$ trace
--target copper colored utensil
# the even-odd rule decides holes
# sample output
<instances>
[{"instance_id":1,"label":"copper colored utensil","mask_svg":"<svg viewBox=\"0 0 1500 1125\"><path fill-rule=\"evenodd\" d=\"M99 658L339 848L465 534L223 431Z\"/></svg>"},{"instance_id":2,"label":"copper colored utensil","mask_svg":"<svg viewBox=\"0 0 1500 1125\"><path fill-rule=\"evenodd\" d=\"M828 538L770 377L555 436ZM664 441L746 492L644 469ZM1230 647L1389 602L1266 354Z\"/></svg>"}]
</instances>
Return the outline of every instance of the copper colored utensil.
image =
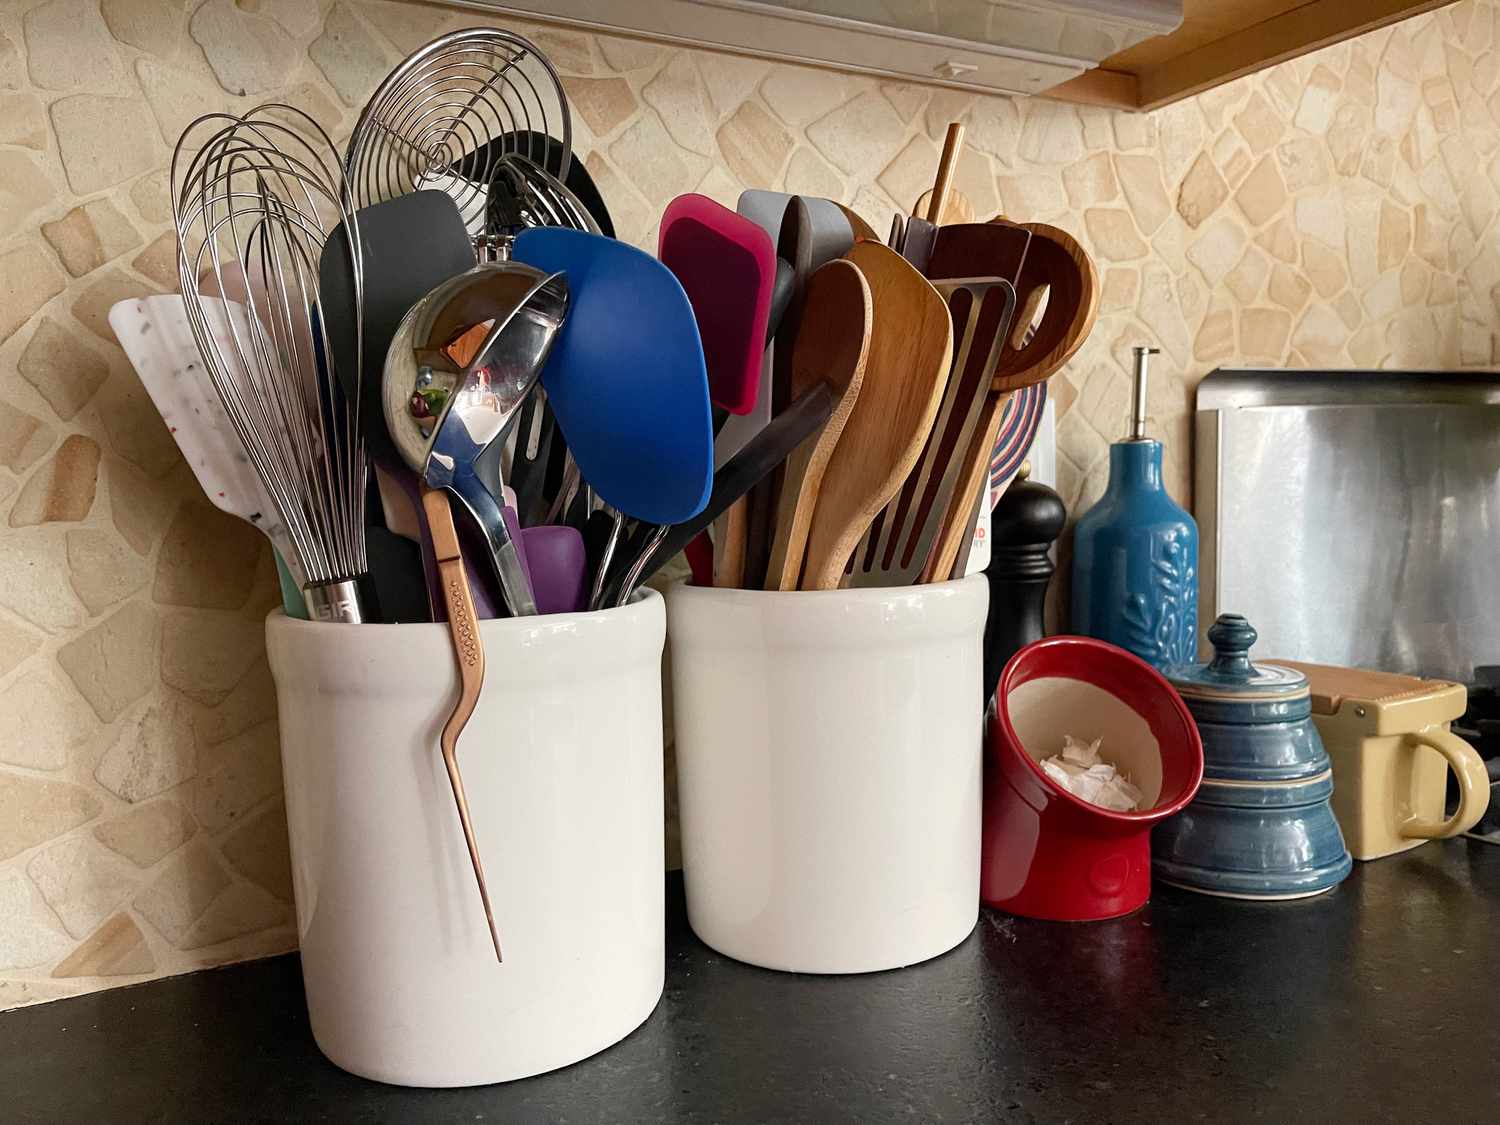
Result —
<instances>
[{"instance_id":1,"label":"copper colored utensil","mask_svg":"<svg viewBox=\"0 0 1500 1125\"><path fill-rule=\"evenodd\" d=\"M447 494L431 488L423 490L423 505L430 527L447 609L448 620L460 676L460 695L440 735L440 745L498 962L504 960L468 803L456 756L457 740L476 708L484 681L485 665L483 646Z\"/></svg>"}]
</instances>

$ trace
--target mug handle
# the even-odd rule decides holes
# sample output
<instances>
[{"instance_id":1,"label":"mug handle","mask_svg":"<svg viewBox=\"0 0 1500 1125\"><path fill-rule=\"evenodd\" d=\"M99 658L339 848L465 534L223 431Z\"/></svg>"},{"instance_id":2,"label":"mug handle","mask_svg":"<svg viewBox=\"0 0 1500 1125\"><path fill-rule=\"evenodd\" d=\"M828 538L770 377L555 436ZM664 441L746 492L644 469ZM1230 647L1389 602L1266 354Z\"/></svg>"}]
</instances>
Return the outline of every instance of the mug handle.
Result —
<instances>
[{"instance_id":1,"label":"mug handle","mask_svg":"<svg viewBox=\"0 0 1500 1125\"><path fill-rule=\"evenodd\" d=\"M1458 780L1460 795L1459 805L1454 814L1445 820L1435 821L1417 817L1410 818L1401 825L1401 834L1408 838L1437 839L1450 838L1469 829L1483 817L1489 805L1490 783L1484 762L1470 744L1440 727L1406 734L1406 743L1414 749L1423 746L1429 747L1442 755Z\"/></svg>"}]
</instances>

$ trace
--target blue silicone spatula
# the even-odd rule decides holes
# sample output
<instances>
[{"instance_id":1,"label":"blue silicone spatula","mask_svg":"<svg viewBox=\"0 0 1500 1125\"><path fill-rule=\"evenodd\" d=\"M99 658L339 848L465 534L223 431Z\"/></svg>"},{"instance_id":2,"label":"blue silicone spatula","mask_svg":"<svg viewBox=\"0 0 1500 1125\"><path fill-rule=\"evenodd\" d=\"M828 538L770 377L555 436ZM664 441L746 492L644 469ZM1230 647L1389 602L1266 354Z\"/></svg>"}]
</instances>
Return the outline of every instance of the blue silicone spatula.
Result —
<instances>
[{"instance_id":1,"label":"blue silicone spatula","mask_svg":"<svg viewBox=\"0 0 1500 1125\"><path fill-rule=\"evenodd\" d=\"M570 311L555 341L541 379L582 476L609 507L654 525L680 523L702 510L711 494L713 473L712 419L704 351L691 304L676 277L655 258L629 245L602 236L561 228L536 228L521 232L514 241L513 259L549 272L565 271L570 294Z\"/></svg>"}]
</instances>

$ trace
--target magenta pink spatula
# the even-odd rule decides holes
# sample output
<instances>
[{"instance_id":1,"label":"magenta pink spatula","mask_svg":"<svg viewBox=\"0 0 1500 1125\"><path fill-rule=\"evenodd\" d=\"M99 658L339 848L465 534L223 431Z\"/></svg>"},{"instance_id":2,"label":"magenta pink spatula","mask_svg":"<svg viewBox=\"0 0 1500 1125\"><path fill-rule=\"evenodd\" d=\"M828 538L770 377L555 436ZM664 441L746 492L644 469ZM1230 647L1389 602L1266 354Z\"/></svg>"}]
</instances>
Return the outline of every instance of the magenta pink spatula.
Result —
<instances>
[{"instance_id":1,"label":"magenta pink spatula","mask_svg":"<svg viewBox=\"0 0 1500 1125\"><path fill-rule=\"evenodd\" d=\"M776 250L768 234L754 222L700 194L684 194L667 205L661 222L658 257L678 279L689 299L702 341L712 404L732 414L747 414L756 406L776 271Z\"/></svg>"}]
</instances>

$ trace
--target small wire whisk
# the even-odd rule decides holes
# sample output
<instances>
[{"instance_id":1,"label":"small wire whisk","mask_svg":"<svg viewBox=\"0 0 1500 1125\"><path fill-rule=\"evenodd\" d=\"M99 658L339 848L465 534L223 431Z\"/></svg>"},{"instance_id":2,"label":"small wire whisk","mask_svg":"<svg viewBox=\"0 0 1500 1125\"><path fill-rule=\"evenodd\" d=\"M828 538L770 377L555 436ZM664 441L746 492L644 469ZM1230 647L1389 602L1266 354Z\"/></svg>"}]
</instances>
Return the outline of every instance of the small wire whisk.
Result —
<instances>
[{"instance_id":1,"label":"small wire whisk","mask_svg":"<svg viewBox=\"0 0 1500 1125\"><path fill-rule=\"evenodd\" d=\"M171 165L173 214L178 240L180 282L189 321L213 386L288 532L307 580L302 593L312 620L350 622L364 621L366 594L360 589L368 569L364 536L366 460L356 396L341 393L319 291L319 258L329 233L341 222L347 232L358 322L363 298L361 249L351 196L333 140L314 120L293 107L269 103L240 115L208 114L191 122L177 143ZM356 323L352 337L362 339L362 324Z\"/></svg>"},{"instance_id":2,"label":"small wire whisk","mask_svg":"<svg viewBox=\"0 0 1500 1125\"><path fill-rule=\"evenodd\" d=\"M357 205L362 207L425 188L442 189L453 197L481 256L496 256L500 236L491 223L490 195L495 181L521 172L531 184L543 182L532 170L540 169L548 182L565 180L571 160L571 118L558 71L538 48L522 36L497 28L470 28L439 37L404 60L381 82L364 108L348 143L345 166Z\"/></svg>"}]
</instances>

